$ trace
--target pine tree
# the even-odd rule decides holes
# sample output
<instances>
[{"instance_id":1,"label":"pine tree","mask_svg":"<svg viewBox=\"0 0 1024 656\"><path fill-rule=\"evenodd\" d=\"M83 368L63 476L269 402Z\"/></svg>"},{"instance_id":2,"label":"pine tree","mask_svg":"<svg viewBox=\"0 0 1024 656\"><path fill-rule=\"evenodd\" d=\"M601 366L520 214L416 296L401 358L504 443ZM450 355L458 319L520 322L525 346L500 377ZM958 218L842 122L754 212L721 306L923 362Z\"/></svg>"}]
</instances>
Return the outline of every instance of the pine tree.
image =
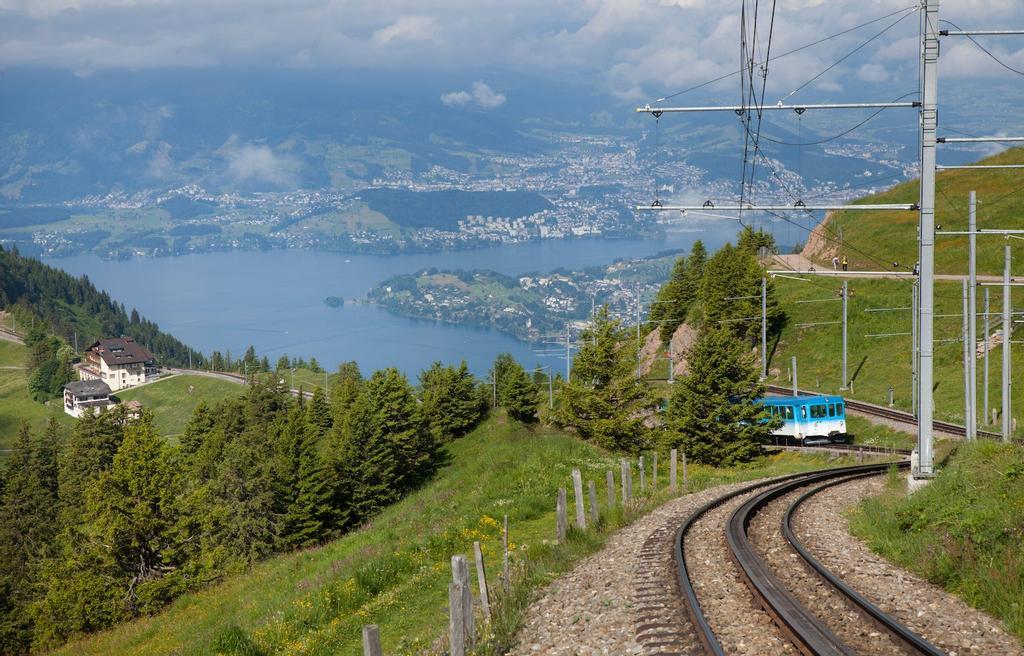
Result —
<instances>
[{"instance_id":1,"label":"pine tree","mask_svg":"<svg viewBox=\"0 0 1024 656\"><path fill-rule=\"evenodd\" d=\"M186 559L175 530L180 514L179 498L182 488L182 478L175 453L153 427L151 413L145 411L140 419L129 423L110 469L102 473L88 494L87 517L98 540L113 560L126 582L124 594L132 612L155 610L167 601L168 581L160 581L178 568Z\"/></svg>"},{"instance_id":2,"label":"pine tree","mask_svg":"<svg viewBox=\"0 0 1024 656\"><path fill-rule=\"evenodd\" d=\"M287 431L290 447L289 462L293 468L287 473L292 486L288 491L288 504L283 513L280 531L282 543L290 547L304 547L319 543L329 536L337 518L332 502L335 484L333 471L321 453L324 435L330 428L330 411L319 388L312 401L306 406L305 410L289 415Z\"/></svg>"},{"instance_id":3,"label":"pine tree","mask_svg":"<svg viewBox=\"0 0 1024 656\"><path fill-rule=\"evenodd\" d=\"M506 371L506 383L503 387L503 395L501 399L502 406L506 408L509 417L522 423L532 423L537 421L537 414L538 398L536 385L518 363L514 363L514 367Z\"/></svg>"},{"instance_id":4,"label":"pine tree","mask_svg":"<svg viewBox=\"0 0 1024 656\"><path fill-rule=\"evenodd\" d=\"M571 380L563 384L559 392L560 405L554 419L562 426L573 429L584 439L611 450L630 452L637 452L648 444L649 434L645 419L653 415L656 408L656 401L646 384L636 378L637 348L634 340L621 330L619 322L610 318L607 307L603 307L597 314L591 327L581 335L582 346L573 364Z\"/></svg>"},{"instance_id":5,"label":"pine tree","mask_svg":"<svg viewBox=\"0 0 1024 656\"><path fill-rule=\"evenodd\" d=\"M466 434L480 421L486 411L486 407L477 393L474 379L464 360L458 368L444 366L439 362L435 362L430 368L423 371L419 376L423 418L437 442L446 442Z\"/></svg>"},{"instance_id":6,"label":"pine tree","mask_svg":"<svg viewBox=\"0 0 1024 656\"><path fill-rule=\"evenodd\" d=\"M694 244L688 257L679 257L676 261L669 279L660 289L649 314L650 328L659 330L662 343L668 343L678 328L686 319L691 309L699 299L699 290L703 276L706 259L706 250L699 239Z\"/></svg>"},{"instance_id":7,"label":"pine tree","mask_svg":"<svg viewBox=\"0 0 1024 656\"><path fill-rule=\"evenodd\" d=\"M755 256L748 251L725 244L707 263L700 293L705 323L712 328L720 326L728 327L733 334L752 345L760 338L760 321L746 319L761 316L761 284L764 273ZM773 283L770 279L767 283L767 308L769 331L773 334L780 330L785 317L778 305Z\"/></svg>"},{"instance_id":8,"label":"pine tree","mask_svg":"<svg viewBox=\"0 0 1024 656\"><path fill-rule=\"evenodd\" d=\"M333 424L333 419L331 406L328 402L323 389L318 387L315 390L312 397L306 405L304 422L308 424L314 436L314 440L318 442L324 438L329 432Z\"/></svg>"},{"instance_id":9,"label":"pine tree","mask_svg":"<svg viewBox=\"0 0 1024 656\"><path fill-rule=\"evenodd\" d=\"M195 407L180 439L181 450L187 457L196 453L215 426L215 417L207 402L203 400Z\"/></svg>"},{"instance_id":10,"label":"pine tree","mask_svg":"<svg viewBox=\"0 0 1024 656\"><path fill-rule=\"evenodd\" d=\"M343 423L345 415L359 394L364 382L358 365L354 360L340 364L331 381L331 406L335 412L334 423L338 425Z\"/></svg>"},{"instance_id":11,"label":"pine tree","mask_svg":"<svg viewBox=\"0 0 1024 656\"><path fill-rule=\"evenodd\" d=\"M75 424L59 462L59 492L62 512L66 515L65 525L75 525L84 509L86 491L113 462L114 456L124 438L126 415L121 407L100 413L87 413Z\"/></svg>"},{"instance_id":12,"label":"pine tree","mask_svg":"<svg viewBox=\"0 0 1024 656\"><path fill-rule=\"evenodd\" d=\"M663 440L665 448L680 447L693 461L715 465L728 466L747 461L760 453L761 445L768 440L774 425L767 421L762 406L756 401L764 395L765 387L759 380L753 359L743 341L738 339L729 328L711 328L702 332L688 354L689 373L675 382L667 416L667 428Z\"/></svg>"}]
</instances>

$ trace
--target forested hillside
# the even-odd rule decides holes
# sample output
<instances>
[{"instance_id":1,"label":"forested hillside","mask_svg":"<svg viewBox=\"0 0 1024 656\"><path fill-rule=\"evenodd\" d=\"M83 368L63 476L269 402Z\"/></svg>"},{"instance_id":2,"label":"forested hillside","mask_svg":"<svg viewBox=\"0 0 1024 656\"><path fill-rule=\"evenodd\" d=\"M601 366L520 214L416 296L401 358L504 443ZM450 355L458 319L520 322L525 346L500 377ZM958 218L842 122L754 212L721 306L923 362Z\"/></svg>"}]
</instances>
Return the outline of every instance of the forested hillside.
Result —
<instances>
[{"instance_id":1,"label":"forested hillside","mask_svg":"<svg viewBox=\"0 0 1024 656\"><path fill-rule=\"evenodd\" d=\"M161 331L158 325L141 317L136 310L126 311L124 305L114 300L104 291L98 290L86 277L76 278L65 272L19 254L16 248L6 249L0 246L0 309L5 309L24 322L39 318L51 332L73 345L76 335L80 349L100 338L116 336L130 336L153 353L161 364L185 366L189 361L189 347L170 335ZM202 354L192 350L192 363L198 366L204 362Z\"/></svg>"}]
</instances>

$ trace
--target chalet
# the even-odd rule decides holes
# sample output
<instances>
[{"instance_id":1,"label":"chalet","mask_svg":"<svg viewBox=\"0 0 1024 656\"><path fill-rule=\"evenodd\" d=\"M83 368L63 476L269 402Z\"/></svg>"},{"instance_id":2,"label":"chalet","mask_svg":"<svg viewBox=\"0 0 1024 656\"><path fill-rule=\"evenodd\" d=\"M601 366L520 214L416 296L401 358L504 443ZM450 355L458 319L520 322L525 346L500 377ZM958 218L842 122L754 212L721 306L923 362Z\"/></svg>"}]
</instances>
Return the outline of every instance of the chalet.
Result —
<instances>
[{"instance_id":1,"label":"chalet","mask_svg":"<svg viewBox=\"0 0 1024 656\"><path fill-rule=\"evenodd\" d=\"M107 383L97 380L87 380L70 382L64 386L64 412L79 419L87 410L104 410L117 404L110 398L111 390Z\"/></svg>"},{"instance_id":2,"label":"chalet","mask_svg":"<svg viewBox=\"0 0 1024 656\"><path fill-rule=\"evenodd\" d=\"M78 366L80 379L84 381L95 380L105 382L113 392L146 382L147 378L157 375L154 355L129 337L121 337L99 340L86 349L82 364Z\"/></svg>"}]
</instances>

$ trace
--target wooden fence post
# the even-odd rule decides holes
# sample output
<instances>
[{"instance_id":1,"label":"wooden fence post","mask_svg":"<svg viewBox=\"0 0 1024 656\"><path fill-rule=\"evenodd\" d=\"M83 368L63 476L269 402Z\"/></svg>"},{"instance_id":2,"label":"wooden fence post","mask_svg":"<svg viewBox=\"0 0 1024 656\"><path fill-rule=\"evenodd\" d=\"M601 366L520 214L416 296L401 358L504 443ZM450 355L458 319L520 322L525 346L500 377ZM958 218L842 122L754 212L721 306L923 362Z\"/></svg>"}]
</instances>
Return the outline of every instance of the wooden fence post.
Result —
<instances>
[{"instance_id":1,"label":"wooden fence post","mask_svg":"<svg viewBox=\"0 0 1024 656\"><path fill-rule=\"evenodd\" d=\"M502 581L504 590L507 594L510 586L509 555L508 524L508 514L504 515L502 540L503 538L503 554Z\"/></svg>"},{"instance_id":2,"label":"wooden fence post","mask_svg":"<svg viewBox=\"0 0 1024 656\"><path fill-rule=\"evenodd\" d=\"M656 492L658 485L658 455L655 451L652 456L652 492Z\"/></svg>"},{"instance_id":3,"label":"wooden fence post","mask_svg":"<svg viewBox=\"0 0 1024 656\"><path fill-rule=\"evenodd\" d=\"M639 456L638 464L640 483L640 491L641 495L646 494L645 470L644 455Z\"/></svg>"},{"instance_id":4,"label":"wooden fence post","mask_svg":"<svg viewBox=\"0 0 1024 656\"><path fill-rule=\"evenodd\" d=\"M490 602L485 570L481 547L479 541L474 541L474 553L479 593L484 620L489 624L491 620Z\"/></svg>"},{"instance_id":5,"label":"wooden fence post","mask_svg":"<svg viewBox=\"0 0 1024 656\"><path fill-rule=\"evenodd\" d=\"M559 488L556 505L556 532L558 543L563 544L566 539L567 526L566 507L566 492L565 488Z\"/></svg>"},{"instance_id":6,"label":"wooden fence post","mask_svg":"<svg viewBox=\"0 0 1024 656\"><path fill-rule=\"evenodd\" d=\"M465 640L471 650L476 645L476 636L471 585L468 563L466 557L462 555L457 555L452 557L453 580L460 583L462 595L461 607L463 615L462 623L464 628Z\"/></svg>"},{"instance_id":7,"label":"wooden fence post","mask_svg":"<svg viewBox=\"0 0 1024 656\"><path fill-rule=\"evenodd\" d=\"M688 480L687 459L684 451L681 455L682 473L682 488L684 493L688 493Z\"/></svg>"},{"instance_id":8,"label":"wooden fence post","mask_svg":"<svg viewBox=\"0 0 1024 656\"><path fill-rule=\"evenodd\" d=\"M463 586L459 581L454 581L449 584L449 632L450 656L466 656L466 636L463 607Z\"/></svg>"},{"instance_id":9,"label":"wooden fence post","mask_svg":"<svg viewBox=\"0 0 1024 656\"><path fill-rule=\"evenodd\" d=\"M673 448L670 452L670 466L669 477L670 481L669 483L671 492L675 493L677 489L677 449Z\"/></svg>"},{"instance_id":10,"label":"wooden fence post","mask_svg":"<svg viewBox=\"0 0 1024 656\"><path fill-rule=\"evenodd\" d=\"M591 520L592 524L597 524L599 517L596 494L596 486L595 482L591 480L588 484L589 501Z\"/></svg>"},{"instance_id":11,"label":"wooden fence post","mask_svg":"<svg viewBox=\"0 0 1024 656\"><path fill-rule=\"evenodd\" d=\"M575 501L576 519L576 524L579 529L584 530L586 529L585 507L583 495L583 487L581 473L579 469L572 469L572 477Z\"/></svg>"},{"instance_id":12,"label":"wooden fence post","mask_svg":"<svg viewBox=\"0 0 1024 656\"><path fill-rule=\"evenodd\" d=\"M380 634L378 625L364 625L362 631L362 636L363 656L382 656L383 654L380 638Z\"/></svg>"},{"instance_id":13,"label":"wooden fence post","mask_svg":"<svg viewBox=\"0 0 1024 656\"><path fill-rule=\"evenodd\" d=\"M614 476L612 470L607 470L606 473L607 495L607 500L608 508L610 509L614 508L616 504L616 500Z\"/></svg>"},{"instance_id":14,"label":"wooden fence post","mask_svg":"<svg viewBox=\"0 0 1024 656\"><path fill-rule=\"evenodd\" d=\"M627 460L621 459L620 463L621 475L622 499L622 504L624 508L629 503L629 476L630 466Z\"/></svg>"}]
</instances>

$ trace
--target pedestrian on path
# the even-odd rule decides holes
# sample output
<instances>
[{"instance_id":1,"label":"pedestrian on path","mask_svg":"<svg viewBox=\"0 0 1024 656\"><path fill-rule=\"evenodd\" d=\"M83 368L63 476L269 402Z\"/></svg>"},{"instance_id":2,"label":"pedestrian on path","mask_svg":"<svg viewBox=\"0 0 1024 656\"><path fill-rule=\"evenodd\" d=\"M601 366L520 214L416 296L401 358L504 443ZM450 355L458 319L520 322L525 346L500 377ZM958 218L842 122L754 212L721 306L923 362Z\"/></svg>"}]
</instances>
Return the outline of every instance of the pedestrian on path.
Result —
<instances>
[{"instance_id":1,"label":"pedestrian on path","mask_svg":"<svg viewBox=\"0 0 1024 656\"><path fill-rule=\"evenodd\" d=\"M832 263L834 271L838 270L839 260L838 256L833 256L832 259Z\"/></svg>"},{"instance_id":2,"label":"pedestrian on path","mask_svg":"<svg viewBox=\"0 0 1024 656\"><path fill-rule=\"evenodd\" d=\"M847 256L844 255L842 259L842 270L847 272L848 268L848 260Z\"/></svg>"}]
</instances>

